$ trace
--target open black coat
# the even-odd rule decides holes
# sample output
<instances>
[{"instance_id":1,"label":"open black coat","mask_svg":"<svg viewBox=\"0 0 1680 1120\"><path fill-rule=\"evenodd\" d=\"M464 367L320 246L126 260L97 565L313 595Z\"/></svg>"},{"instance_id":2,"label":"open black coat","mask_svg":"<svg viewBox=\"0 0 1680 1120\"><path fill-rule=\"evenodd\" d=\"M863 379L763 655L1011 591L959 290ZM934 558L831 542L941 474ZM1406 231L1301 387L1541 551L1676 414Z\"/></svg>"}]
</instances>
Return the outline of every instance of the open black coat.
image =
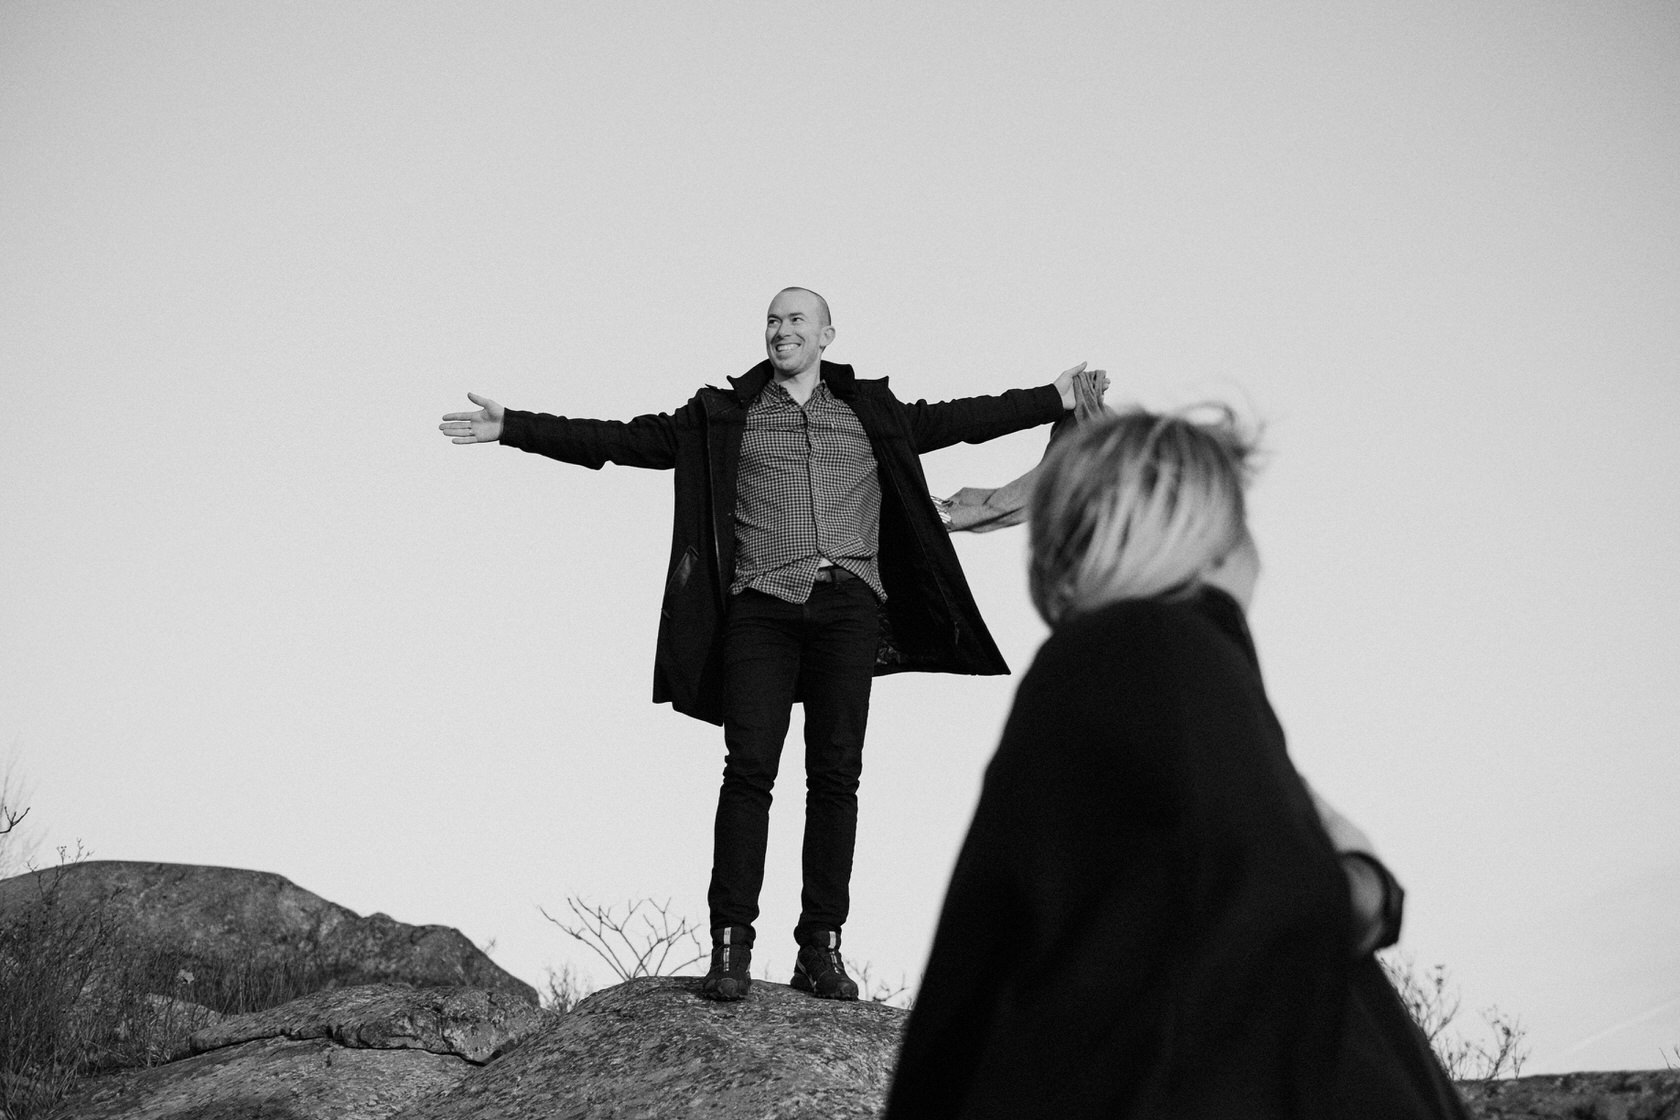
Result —
<instances>
[{"instance_id":1,"label":"open black coat","mask_svg":"<svg viewBox=\"0 0 1680 1120\"><path fill-rule=\"evenodd\" d=\"M706 386L676 412L644 415L625 422L571 418L508 409L501 443L597 470L606 463L674 471L673 533L655 657L653 701L670 702L678 712L722 724L721 622L734 566L734 515L740 448L748 407L771 377L770 363L763 361L722 389ZM1008 668L982 620L947 534L931 501L917 455L962 442L977 443L1055 420L1065 411L1054 385L944 402L904 404L893 396L885 379L859 380L848 365L822 362L820 375L834 394L852 408L869 438L878 465L882 494L878 565L887 597L878 674L909 670L981 674L1007 674Z\"/></svg>"},{"instance_id":2,"label":"open black coat","mask_svg":"<svg viewBox=\"0 0 1680 1120\"><path fill-rule=\"evenodd\" d=\"M952 879L893 1083L888 1120L1007 1117L1293 1120L1459 1117L1457 1099L1373 959L1353 957L1355 938L1346 878L1267 702L1241 611L1227 594L1210 590L1189 601L1130 600L1066 621L1051 635L1023 679Z\"/></svg>"}]
</instances>

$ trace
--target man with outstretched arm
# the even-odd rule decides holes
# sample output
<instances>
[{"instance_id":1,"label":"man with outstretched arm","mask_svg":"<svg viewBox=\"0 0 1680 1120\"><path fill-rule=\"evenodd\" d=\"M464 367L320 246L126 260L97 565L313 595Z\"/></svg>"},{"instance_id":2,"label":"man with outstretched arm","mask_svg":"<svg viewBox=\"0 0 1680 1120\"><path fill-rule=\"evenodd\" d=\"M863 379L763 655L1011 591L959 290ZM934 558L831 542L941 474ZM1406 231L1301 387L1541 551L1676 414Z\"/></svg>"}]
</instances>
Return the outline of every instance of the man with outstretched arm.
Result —
<instances>
[{"instance_id":1,"label":"man with outstretched arm","mask_svg":"<svg viewBox=\"0 0 1680 1120\"><path fill-rule=\"evenodd\" d=\"M479 411L446 414L439 428L457 444L495 442L598 470L605 463L674 470L673 534L655 658L653 700L724 727L726 758L715 821L713 866L708 896L713 949L703 991L715 999L738 1000L748 991L773 785L794 702L805 704L806 798L799 950L792 986L824 998L857 999L838 947L847 915L863 748L872 676L901 670L1000 675L1008 670L976 607L923 475L917 455L961 442L977 443L1055 420L1074 407L1074 367L1047 386L938 403L901 403L882 380L858 379L850 367L821 360L835 333L826 300L808 289L791 287L775 295L764 326L767 358L723 388L704 387L680 409L621 422L571 418L513 410L469 392Z\"/></svg>"}]
</instances>

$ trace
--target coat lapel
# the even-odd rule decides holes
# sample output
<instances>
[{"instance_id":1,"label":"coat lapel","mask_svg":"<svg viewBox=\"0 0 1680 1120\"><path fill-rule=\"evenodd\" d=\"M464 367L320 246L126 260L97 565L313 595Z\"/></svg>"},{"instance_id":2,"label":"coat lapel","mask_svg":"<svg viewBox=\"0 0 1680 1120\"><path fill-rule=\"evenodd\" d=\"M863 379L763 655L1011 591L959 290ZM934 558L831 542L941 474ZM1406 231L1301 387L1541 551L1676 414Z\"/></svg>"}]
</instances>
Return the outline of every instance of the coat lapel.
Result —
<instances>
[{"instance_id":1,"label":"coat lapel","mask_svg":"<svg viewBox=\"0 0 1680 1120\"><path fill-rule=\"evenodd\" d=\"M728 379L732 388L736 402L743 410L749 407L771 377L771 368L768 361L762 361L742 374Z\"/></svg>"}]
</instances>

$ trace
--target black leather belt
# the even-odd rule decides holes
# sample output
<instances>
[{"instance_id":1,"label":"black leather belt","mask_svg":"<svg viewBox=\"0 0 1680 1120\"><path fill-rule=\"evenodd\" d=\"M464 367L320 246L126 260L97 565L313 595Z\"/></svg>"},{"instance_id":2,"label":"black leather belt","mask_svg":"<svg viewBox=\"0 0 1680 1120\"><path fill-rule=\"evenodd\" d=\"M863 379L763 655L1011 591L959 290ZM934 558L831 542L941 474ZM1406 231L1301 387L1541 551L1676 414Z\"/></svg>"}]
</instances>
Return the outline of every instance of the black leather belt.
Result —
<instances>
[{"instance_id":1,"label":"black leather belt","mask_svg":"<svg viewBox=\"0 0 1680 1120\"><path fill-rule=\"evenodd\" d=\"M837 584L860 578L848 570L838 566L819 567L814 579L814 584L833 583Z\"/></svg>"}]
</instances>

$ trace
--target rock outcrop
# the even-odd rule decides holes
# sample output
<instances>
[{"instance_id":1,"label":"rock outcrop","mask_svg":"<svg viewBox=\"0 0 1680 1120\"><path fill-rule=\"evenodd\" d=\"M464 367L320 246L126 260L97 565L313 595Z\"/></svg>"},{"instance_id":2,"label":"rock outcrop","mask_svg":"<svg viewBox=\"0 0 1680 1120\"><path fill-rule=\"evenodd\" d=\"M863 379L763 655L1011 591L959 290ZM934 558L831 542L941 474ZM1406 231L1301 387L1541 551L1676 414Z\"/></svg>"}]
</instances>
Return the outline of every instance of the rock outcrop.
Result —
<instances>
[{"instance_id":1,"label":"rock outcrop","mask_svg":"<svg viewBox=\"0 0 1680 1120\"><path fill-rule=\"evenodd\" d=\"M726 1005L701 998L699 978L641 978L595 994L562 1017L483 990L375 985L318 993L268 1011L229 1018L192 1036L193 1055L149 1070L109 1074L85 1080L54 1116L84 1120L489 1120L772 1116L789 1120L845 1120L879 1115L906 1013L880 1004L826 1002L762 980L744 1001Z\"/></svg>"},{"instance_id":2,"label":"rock outcrop","mask_svg":"<svg viewBox=\"0 0 1680 1120\"><path fill-rule=\"evenodd\" d=\"M138 1003L97 974L84 990L80 1014L108 1017L115 1033L149 1016L167 1025L144 1053L166 1064L89 1076L51 1115L58 1120L494 1120L747 1117L829 1120L876 1117L883 1105L907 1013L883 1004L826 1002L761 979L739 1004L704 1000L698 977L644 977L595 993L564 1016L537 1010L535 993L446 926L408 926L379 913L365 919L271 874L213 867L96 861L0 881L0 921L53 912L93 914L132 944L164 954L168 991L144 987ZM1459 1086L1477 1120L1680 1120L1680 1070L1538 1076ZM223 1017L187 999L205 989L193 961L245 963L330 962L329 986L267 1010Z\"/></svg>"},{"instance_id":3,"label":"rock outcrop","mask_svg":"<svg viewBox=\"0 0 1680 1120\"><path fill-rule=\"evenodd\" d=\"M192 961L289 961L327 962L340 983L400 982L419 986L466 985L496 991L536 1005L536 991L499 967L457 930L440 925L411 926L377 913L366 918L301 888L278 874L218 867L120 861L87 861L0 880L0 920L36 905L51 891L57 906L89 911L99 907L127 938L178 954L190 970Z\"/></svg>"},{"instance_id":4,"label":"rock outcrop","mask_svg":"<svg viewBox=\"0 0 1680 1120\"><path fill-rule=\"evenodd\" d=\"M1460 1086L1472 1115L1481 1120L1680 1120L1680 1070L1595 1072L1535 1076L1485 1082L1465 1082Z\"/></svg>"},{"instance_id":5,"label":"rock outcrop","mask_svg":"<svg viewBox=\"0 0 1680 1120\"><path fill-rule=\"evenodd\" d=\"M505 1057L470 1073L451 1088L397 1113L391 1120L590 1120L627 1117L775 1117L779 1120L860 1120L880 1114L907 1012L887 1005L819 1000L778 984L756 981L746 1001L721 1004L701 997L699 977L657 977L633 980L594 994Z\"/></svg>"},{"instance_id":6,"label":"rock outcrop","mask_svg":"<svg viewBox=\"0 0 1680 1120\"><path fill-rule=\"evenodd\" d=\"M455 987L416 989L391 985L370 985L314 993L277 1008L232 1017L192 1034L189 1045L195 1055L270 1037L301 1041L324 1037L351 1049L420 1049L439 1054L453 1054L479 1065L488 1062L541 1026L548 1018L533 1005L482 989Z\"/></svg>"},{"instance_id":7,"label":"rock outcrop","mask_svg":"<svg viewBox=\"0 0 1680 1120\"><path fill-rule=\"evenodd\" d=\"M878 1116L907 1013L879 1004L824 1002L762 980L741 1003L719 1004L700 998L698 978L641 978L595 994L562 1017L484 990L376 985L318 993L269 1011L228 1018L191 1036L192 1055L156 1068L90 1077L54 1115L54 1120L519 1120L638 1118L775 1117L781 1120L858 1120ZM1680 1120L1680 1070L1543 1076L1461 1086L1477 1120Z\"/></svg>"},{"instance_id":8,"label":"rock outcrop","mask_svg":"<svg viewBox=\"0 0 1680 1120\"><path fill-rule=\"evenodd\" d=\"M277 1038L250 1042L131 1075L101 1075L82 1082L51 1116L55 1120L380 1120L418 1100L447 1090L472 1068L462 1058L419 1050L351 1050L326 1039L298 1041Z\"/></svg>"},{"instance_id":9,"label":"rock outcrop","mask_svg":"<svg viewBox=\"0 0 1680 1120\"><path fill-rule=\"evenodd\" d=\"M194 1055L151 1069L104 1075L83 1082L54 1115L79 1120L215 1120L232 1116L262 1120L383 1120L415 1102L447 1091L477 1066L512 1047L551 1017L525 1002L485 990L456 987L417 989L394 985L371 985L331 990L306 996L279 1008L229 1018L194 1034L189 1043Z\"/></svg>"}]
</instances>

